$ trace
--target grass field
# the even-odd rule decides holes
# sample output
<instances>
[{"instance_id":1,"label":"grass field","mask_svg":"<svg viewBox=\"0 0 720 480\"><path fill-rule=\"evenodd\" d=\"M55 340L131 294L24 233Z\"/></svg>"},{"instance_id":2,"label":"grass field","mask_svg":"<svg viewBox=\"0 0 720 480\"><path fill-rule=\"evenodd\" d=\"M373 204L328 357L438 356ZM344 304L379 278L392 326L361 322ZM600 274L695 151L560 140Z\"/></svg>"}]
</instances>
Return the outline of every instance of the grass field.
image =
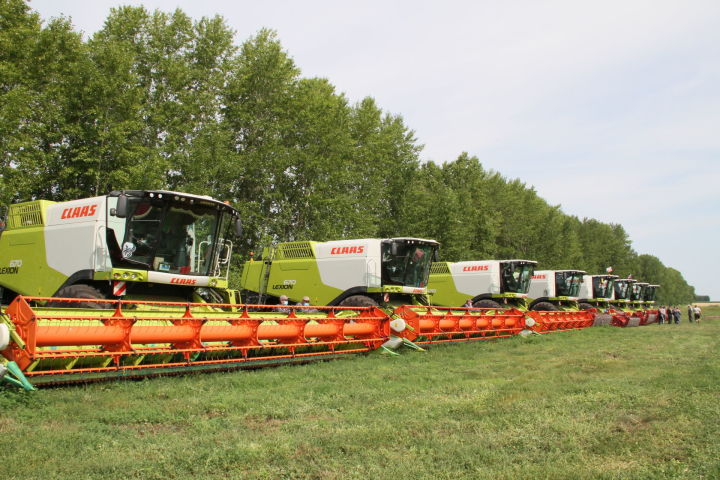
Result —
<instances>
[{"instance_id":1,"label":"grass field","mask_svg":"<svg viewBox=\"0 0 720 480\"><path fill-rule=\"evenodd\" d=\"M30 393L0 388L0 479L101 478L105 479L246 478L481 478L609 478L720 478L720 319L693 325L683 324L622 329L606 327L528 338L439 346L426 353L407 352L397 359L374 354L303 366L48 389ZM719 306L703 310L706 316L720 315Z\"/></svg>"}]
</instances>

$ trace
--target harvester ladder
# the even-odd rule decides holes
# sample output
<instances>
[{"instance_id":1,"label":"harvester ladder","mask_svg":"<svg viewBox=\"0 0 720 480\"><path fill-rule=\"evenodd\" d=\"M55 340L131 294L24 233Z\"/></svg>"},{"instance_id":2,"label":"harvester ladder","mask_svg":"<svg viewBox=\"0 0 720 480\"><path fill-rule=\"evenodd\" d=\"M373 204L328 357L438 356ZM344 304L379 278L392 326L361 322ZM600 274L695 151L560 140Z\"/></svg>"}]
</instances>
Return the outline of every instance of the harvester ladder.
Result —
<instances>
[{"instance_id":1,"label":"harvester ladder","mask_svg":"<svg viewBox=\"0 0 720 480\"><path fill-rule=\"evenodd\" d=\"M274 259L275 251L276 250L274 246L270 246L268 250L267 258L263 258L263 266L261 275L261 279L259 291L258 304L264 304L267 293L267 287L270 273L271 265Z\"/></svg>"}]
</instances>

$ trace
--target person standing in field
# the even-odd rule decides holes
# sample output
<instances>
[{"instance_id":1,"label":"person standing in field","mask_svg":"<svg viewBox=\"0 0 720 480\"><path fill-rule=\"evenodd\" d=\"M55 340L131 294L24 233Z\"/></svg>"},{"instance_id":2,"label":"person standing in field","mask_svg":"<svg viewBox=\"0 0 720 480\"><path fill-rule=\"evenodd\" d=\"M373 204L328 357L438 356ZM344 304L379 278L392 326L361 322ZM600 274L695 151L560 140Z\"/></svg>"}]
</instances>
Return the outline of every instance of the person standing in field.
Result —
<instances>
[{"instance_id":1,"label":"person standing in field","mask_svg":"<svg viewBox=\"0 0 720 480\"><path fill-rule=\"evenodd\" d=\"M666 314L666 310L665 306L661 305L658 310L659 320L659 324L663 324L665 322Z\"/></svg>"},{"instance_id":2,"label":"person standing in field","mask_svg":"<svg viewBox=\"0 0 720 480\"><path fill-rule=\"evenodd\" d=\"M689 323L693 323L695 314L694 309L691 304L687 306L688 319Z\"/></svg>"},{"instance_id":3,"label":"person standing in field","mask_svg":"<svg viewBox=\"0 0 720 480\"><path fill-rule=\"evenodd\" d=\"M287 307L289 304L289 300L287 296L282 294L279 298L279 305L275 310L278 312L285 313L289 313L290 311L291 310Z\"/></svg>"},{"instance_id":4,"label":"person standing in field","mask_svg":"<svg viewBox=\"0 0 720 480\"><path fill-rule=\"evenodd\" d=\"M695 317L695 321L699 323L701 319L701 310L699 306L695 305L694 308Z\"/></svg>"},{"instance_id":5,"label":"person standing in field","mask_svg":"<svg viewBox=\"0 0 720 480\"><path fill-rule=\"evenodd\" d=\"M675 320L675 324L679 324L681 320L681 312L678 306L675 306L673 309L673 313Z\"/></svg>"}]
</instances>

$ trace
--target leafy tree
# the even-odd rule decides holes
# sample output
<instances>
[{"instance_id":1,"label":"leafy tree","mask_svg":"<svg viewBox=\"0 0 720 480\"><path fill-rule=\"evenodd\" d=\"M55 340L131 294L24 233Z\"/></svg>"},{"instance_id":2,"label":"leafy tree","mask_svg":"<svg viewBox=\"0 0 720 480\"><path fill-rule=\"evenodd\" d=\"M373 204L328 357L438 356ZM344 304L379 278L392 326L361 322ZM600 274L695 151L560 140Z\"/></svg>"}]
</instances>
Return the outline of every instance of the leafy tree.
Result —
<instances>
[{"instance_id":1,"label":"leafy tree","mask_svg":"<svg viewBox=\"0 0 720 480\"><path fill-rule=\"evenodd\" d=\"M192 19L180 9L170 13L135 7L113 8L102 29L85 41L66 18L51 19L46 25L22 0L0 0L0 202L5 203L39 198L65 200L126 188L166 188L208 195L233 202L244 216L247 234L238 250L242 254L273 242L304 239L411 236L438 239L444 260L521 258L538 261L541 269L579 268L595 274L612 265L617 274L662 284L657 298L664 303L692 302L694 291L676 270L665 266L655 256L637 255L623 226L573 217L538 196L532 186L484 169L479 159L464 153L442 164L419 162L420 144L401 116L385 113L370 96L353 105L326 79L304 77L273 31L262 29L238 46L223 17Z\"/></svg>"}]
</instances>

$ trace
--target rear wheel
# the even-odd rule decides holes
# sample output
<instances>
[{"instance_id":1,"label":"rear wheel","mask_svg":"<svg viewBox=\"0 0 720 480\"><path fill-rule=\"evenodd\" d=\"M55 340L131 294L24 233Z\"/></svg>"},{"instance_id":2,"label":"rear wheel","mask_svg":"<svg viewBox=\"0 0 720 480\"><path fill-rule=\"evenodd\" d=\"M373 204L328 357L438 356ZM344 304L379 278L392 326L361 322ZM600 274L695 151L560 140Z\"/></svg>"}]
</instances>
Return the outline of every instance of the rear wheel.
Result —
<instances>
[{"instance_id":1,"label":"rear wheel","mask_svg":"<svg viewBox=\"0 0 720 480\"><path fill-rule=\"evenodd\" d=\"M98 290L92 286L81 284L77 284L75 285L67 286L60 289L54 296L64 298L93 299L105 299L106 297ZM53 308L61 307L70 308L82 308L99 309L108 307L110 304L91 302L70 302L50 301L46 306Z\"/></svg>"},{"instance_id":2,"label":"rear wheel","mask_svg":"<svg viewBox=\"0 0 720 480\"><path fill-rule=\"evenodd\" d=\"M596 308L594 306L588 303L582 302L583 303L579 303L578 306L581 310L587 310L592 308Z\"/></svg>"},{"instance_id":3,"label":"rear wheel","mask_svg":"<svg viewBox=\"0 0 720 480\"><path fill-rule=\"evenodd\" d=\"M502 308L501 304L493 300L487 299L483 299L476 301L473 305L473 307L478 308Z\"/></svg>"},{"instance_id":4,"label":"rear wheel","mask_svg":"<svg viewBox=\"0 0 720 480\"><path fill-rule=\"evenodd\" d=\"M536 311L557 311L558 309L555 305L549 302L539 302L532 307L531 310Z\"/></svg>"},{"instance_id":5,"label":"rear wheel","mask_svg":"<svg viewBox=\"0 0 720 480\"><path fill-rule=\"evenodd\" d=\"M377 302L373 299L367 296L363 295L353 295L346 298L339 303L338 306L361 307L367 307L378 306Z\"/></svg>"}]
</instances>

